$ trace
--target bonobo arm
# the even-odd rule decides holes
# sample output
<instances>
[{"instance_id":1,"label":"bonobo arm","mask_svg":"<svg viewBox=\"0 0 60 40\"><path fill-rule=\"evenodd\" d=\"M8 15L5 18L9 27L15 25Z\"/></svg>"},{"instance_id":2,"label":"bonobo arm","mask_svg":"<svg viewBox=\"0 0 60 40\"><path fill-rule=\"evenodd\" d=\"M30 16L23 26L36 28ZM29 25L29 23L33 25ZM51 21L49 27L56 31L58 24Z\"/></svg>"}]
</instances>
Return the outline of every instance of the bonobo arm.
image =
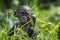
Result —
<instances>
[{"instance_id":1,"label":"bonobo arm","mask_svg":"<svg viewBox=\"0 0 60 40\"><path fill-rule=\"evenodd\" d=\"M8 31L8 36L10 36L14 34L14 25L13 28Z\"/></svg>"},{"instance_id":2,"label":"bonobo arm","mask_svg":"<svg viewBox=\"0 0 60 40\"><path fill-rule=\"evenodd\" d=\"M12 36L14 33L14 28L17 27L17 24L16 24L12 27L13 28L8 31L8 36Z\"/></svg>"},{"instance_id":3,"label":"bonobo arm","mask_svg":"<svg viewBox=\"0 0 60 40\"><path fill-rule=\"evenodd\" d=\"M32 12L32 19L35 26L36 21L36 17Z\"/></svg>"},{"instance_id":4,"label":"bonobo arm","mask_svg":"<svg viewBox=\"0 0 60 40\"><path fill-rule=\"evenodd\" d=\"M32 20L34 24L34 25L31 24L32 27L33 25L33 29L30 28L28 31L28 32L29 37L36 37L37 34L35 30L35 25L36 21L36 17L32 12Z\"/></svg>"},{"instance_id":5,"label":"bonobo arm","mask_svg":"<svg viewBox=\"0 0 60 40\"><path fill-rule=\"evenodd\" d=\"M31 37L36 37L37 34L35 30L29 29L28 32L28 36Z\"/></svg>"}]
</instances>

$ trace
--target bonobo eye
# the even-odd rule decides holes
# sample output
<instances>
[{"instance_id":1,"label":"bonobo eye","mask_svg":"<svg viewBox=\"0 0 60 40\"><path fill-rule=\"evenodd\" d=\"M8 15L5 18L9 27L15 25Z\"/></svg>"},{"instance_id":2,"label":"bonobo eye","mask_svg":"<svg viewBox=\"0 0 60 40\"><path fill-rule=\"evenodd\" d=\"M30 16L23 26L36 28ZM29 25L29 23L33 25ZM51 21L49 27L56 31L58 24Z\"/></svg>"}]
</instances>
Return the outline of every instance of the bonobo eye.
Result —
<instances>
[{"instance_id":1,"label":"bonobo eye","mask_svg":"<svg viewBox=\"0 0 60 40\"><path fill-rule=\"evenodd\" d=\"M18 16L22 16L22 14L21 13L17 13Z\"/></svg>"},{"instance_id":2,"label":"bonobo eye","mask_svg":"<svg viewBox=\"0 0 60 40\"><path fill-rule=\"evenodd\" d=\"M26 12L22 12L20 14L24 15L28 15L30 14Z\"/></svg>"},{"instance_id":3,"label":"bonobo eye","mask_svg":"<svg viewBox=\"0 0 60 40\"><path fill-rule=\"evenodd\" d=\"M29 13L25 12L20 12L16 14L18 18L19 17L25 15L25 16L29 16Z\"/></svg>"}]
</instances>

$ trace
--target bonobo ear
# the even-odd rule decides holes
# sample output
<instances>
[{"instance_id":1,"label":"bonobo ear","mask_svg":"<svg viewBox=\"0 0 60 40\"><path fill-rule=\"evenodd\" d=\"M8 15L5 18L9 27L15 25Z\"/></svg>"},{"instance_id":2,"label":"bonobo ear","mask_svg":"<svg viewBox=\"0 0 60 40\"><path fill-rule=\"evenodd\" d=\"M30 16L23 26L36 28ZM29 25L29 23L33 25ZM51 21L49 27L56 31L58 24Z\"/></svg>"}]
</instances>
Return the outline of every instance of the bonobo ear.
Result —
<instances>
[{"instance_id":1,"label":"bonobo ear","mask_svg":"<svg viewBox=\"0 0 60 40\"><path fill-rule=\"evenodd\" d=\"M15 9L14 12L14 16L17 17L17 14L15 13L17 13Z\"/></svg>"}]
</instances>

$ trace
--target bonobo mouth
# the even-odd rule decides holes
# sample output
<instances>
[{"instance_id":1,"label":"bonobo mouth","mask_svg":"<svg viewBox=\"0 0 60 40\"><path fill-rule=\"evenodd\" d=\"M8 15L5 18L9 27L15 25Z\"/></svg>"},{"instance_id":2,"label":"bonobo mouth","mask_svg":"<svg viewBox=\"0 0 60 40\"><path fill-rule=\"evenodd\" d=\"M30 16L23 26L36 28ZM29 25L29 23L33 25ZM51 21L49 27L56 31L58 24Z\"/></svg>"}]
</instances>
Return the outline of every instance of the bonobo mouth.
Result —
<instances>
[{"instance_id":1,"label":"bonobo mouth","mask_svg":"<svg viewBox=\"0 0 60 40\"><path fill-rule=\"evenodd\" d=\"M20 22L24 23L28 21L28 17L26 16L22 16L20 17L19 18Z\"/></svg>"}]
</instances>

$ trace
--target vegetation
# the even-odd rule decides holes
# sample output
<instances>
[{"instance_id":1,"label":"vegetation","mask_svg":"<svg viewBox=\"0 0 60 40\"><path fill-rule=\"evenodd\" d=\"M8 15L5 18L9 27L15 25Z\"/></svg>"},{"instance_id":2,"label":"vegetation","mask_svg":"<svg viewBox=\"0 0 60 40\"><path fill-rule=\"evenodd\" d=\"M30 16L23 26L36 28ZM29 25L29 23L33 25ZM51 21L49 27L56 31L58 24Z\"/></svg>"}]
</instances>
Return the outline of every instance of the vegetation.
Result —
<instances>
[{"instance_id":1,"label":"vegetation","mask_svg":"<svg viewBox=\"0 0 60 40\"><path fill-rule=\"evenodd\" d=\"M11 40L16 40L14 39L23 40L58 40L58 38L57 31L60 24L60 6L55 6L54 3L50 4L49 9L42 9L41 11L41 8L43 4L39 5L41 4L38 4L39 0L23 0L25 1L21 0L20 1L16 0L13 0L11 4L11 7L9 8L7 8L3 5L5 5L4 2L4 0L1 0L0 5L0 40L9 40L7 39L11 38ZM18 19L13 16L14 12L14 8L15 9L20 5L27 5L31 7L33 12L36 16L36 27L37 37L35 38L29 38L27 34L24 32L22 32L24 31L20 29L22 28L18 29L19 30L18 33L14 33L14 35L10 37L11 36L6 35L8 34L8 30L10 30L14 24L18 22Z\"/></svg>"}]
</instances>

